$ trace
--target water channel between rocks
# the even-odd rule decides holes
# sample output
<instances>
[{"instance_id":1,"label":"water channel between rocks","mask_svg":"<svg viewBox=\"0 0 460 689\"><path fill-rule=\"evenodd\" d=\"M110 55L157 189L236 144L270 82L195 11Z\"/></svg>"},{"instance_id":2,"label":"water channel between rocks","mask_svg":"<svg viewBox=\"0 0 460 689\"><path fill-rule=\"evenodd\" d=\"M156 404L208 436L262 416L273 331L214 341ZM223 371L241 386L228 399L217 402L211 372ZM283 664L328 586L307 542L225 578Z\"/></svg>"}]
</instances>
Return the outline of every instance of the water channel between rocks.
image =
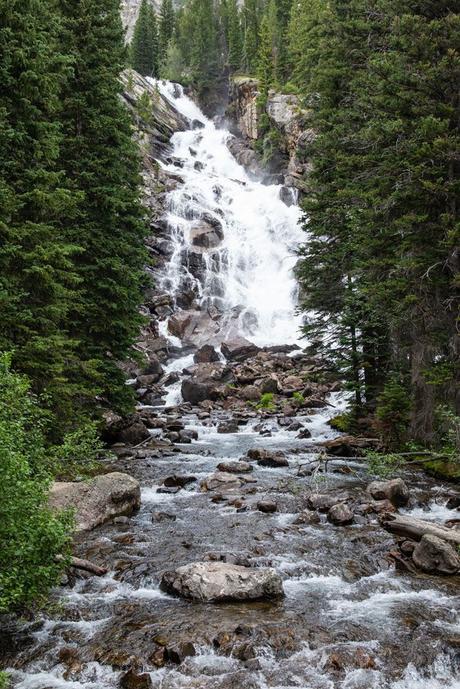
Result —
<instances>
[{"instance_id":1,"label":"water channel between rocks","mask_svg":"<svg viewBox=\"0 0 460 689\"><path fill-rule=\"evenodd\" d=\"M160 454L138 453L137 458L118 459L117 468L138 478L142 487L142 507L136 515L119 523L109 523L78 538L77 553L109 569L105 577L83 577L57 592L44 622L33 627L12 662L13 684L18 689L99 689L119 687L120 678L131 665L148 674L154 689L459 689L460 604L459 579L397 573L387 555L395 540L380 528L376 516L340 528L329 523L322 514L320 523L298 523L310 490L361 497L368 481L362 462L331 460L327 474L302 476L298 469L311 460L315 444L335 435L326 422L344 403L335 392L324 409L311 409L296 418L312 433L305 441L272 420L269 437L261 435L253 418L233 433L217 433L218 421L227 418L224 410L208 416L182 411L180 420L199 435L194 442ZM193 286L201 308L218 309L222 316L214 332L204 331L202 341L217 345L229 335L243 335L260 346L299 342L299 319L296 314L295 249L303 237L298 225L300 210L280 201L280 187L253 182L231 156L225 144L228 132L217 129L182 92L174 100L172 84L158 86L185 116L205 125L173 136L174 156L182 160L182 183L171 192L168 216L175 247L161 286L174 295ZM258 567L273 567L282 577L286 597L275 602L219 604L193 603L167 595L159 589L160 574L183 564L211 559ZM285 451L290 466L277 469L255 465L249 482L244 481L235 489L235 502L213 500L213 493L200 490L200 482L213 473L220 462L239 459L254 447ZM440 522L456 514L444 508L451 487L409 470L403 475L412 492L408 512ZM213 253L202 251L204 278L184 269L181 257L190 246L193 221L205 213L218 221L224 232ZM176 494L157 492L166 476L189 475L196 479ZM191 641L196 654L179 658L180 664L159 662L161 648L186 648ZM254 507L260 499L276 501L277 512L265 515ZM169 371L180 371L193 361L188 355L169 363ZM170 388L166 405L180 403L180 383Z\"/></svg>"}]
</instances>

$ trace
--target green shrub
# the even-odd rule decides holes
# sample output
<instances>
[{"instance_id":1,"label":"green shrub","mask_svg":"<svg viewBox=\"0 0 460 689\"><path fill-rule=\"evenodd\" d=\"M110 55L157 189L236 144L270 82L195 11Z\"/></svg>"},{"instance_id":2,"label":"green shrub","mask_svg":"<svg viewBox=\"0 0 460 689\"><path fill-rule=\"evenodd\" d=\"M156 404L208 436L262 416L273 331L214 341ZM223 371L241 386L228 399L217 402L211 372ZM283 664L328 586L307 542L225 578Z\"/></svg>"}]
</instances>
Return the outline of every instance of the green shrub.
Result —
<instances>
[{"instance_id":1,"label":"green shrub","mask_svg":"<svg viewBox=\"0 0 460 689\"><path fill-rule=\"evenodd\" d=\"M386 383L384 388L377 401L376 416L379 429L384 443L387 447L392 448L401 446L406 438L410 418L411 402L405 386L393 375Z\"/></svg>"},{"instance_id":2,"label":"green shrub","mask_svg":"<svg viewBox=\"0 0 460 689\"><path fill-rule=\"evenodd\" d=\"M45 420L36 401L30 392L28 379L10 371L10 356L2 354L0 358L0 466L1 470L0 493L0 613L30 605L44 597L49 588L58 582L65 561L57 562L56 556L67 553L71 523L68 515L55 516L47 507L48 489L51 478L49 470L50 462L44 439Z\"/></svg>"},{"instance_id":3,"label":"green shrub","mask_svg":"<svg viewBox=\"0 0 460 689\"><path fill-rule=\"evenodd\" d=\"M305 398L303 394L297 391L295 393L294 391L292 398L296 406L302 406L305 402Z\"/></svg>"},{"instance_id":4,"label":"green shrub","mask_svg":"<svg viewBox=\"0 0 460 689\"><path fill-rule=\"evenodd\" d=\"M8 689L10 686L10 679L7 673L2 671L0 671L0 689Z\"/></svg>"},{"instance_id":5,"label":"green shrub","mask_svg":"<svg viewBox=\"0 0 460 689\"><path fill-rule=\"evenodd\" d=\"M89 423L76 430L65 435L62 444L51 449L53 469L54 473L62 479L73 480L90 476L94 474L100 465L100 460L108 454L101 442L99 435L98 428L96 423Z\"/></svg>"},{"instance_id":6,"label":"green shrub","mask_svg":"<svg viewBox=\"0 0 460 689\"><path fill-rule=\"evenodd\" d=\"M367 451L366 454L368 469L370 474L383 478L390 478L400 469L403 464L403 460L402 457L396 454L384 454L373 451Z\"/></svg>"},{"instance_id":7,"label":"green shrub","mask_svg":"<svg viewBox=\"0 0 460 689\"><path fill-rule=\"evenodd\" d=\"M255 405L258 410L262 410L273 411L276 409L276 405L274 403L274 393L263 393L258 403Z\"/></svg>"}]
</instances>

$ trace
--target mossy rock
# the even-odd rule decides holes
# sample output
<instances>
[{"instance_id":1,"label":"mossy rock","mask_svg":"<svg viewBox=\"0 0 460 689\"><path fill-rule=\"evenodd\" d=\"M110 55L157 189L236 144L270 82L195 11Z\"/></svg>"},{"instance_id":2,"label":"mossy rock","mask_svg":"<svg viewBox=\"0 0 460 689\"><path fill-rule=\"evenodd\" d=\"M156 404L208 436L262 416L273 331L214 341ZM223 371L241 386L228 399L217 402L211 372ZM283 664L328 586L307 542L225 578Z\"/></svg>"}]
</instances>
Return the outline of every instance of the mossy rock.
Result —
<instances>
[{"instance_id":1,"label":"mossy rock","mask_svg":"<svg viewBox=\"0 0 460 689\"><path fill-rule=\"evenodd\" d=\"M424 468L426 472L438 478L460 483L460 462L452 462L441 460L432 460L424 463Z\"/></svg>"}]
</instances>

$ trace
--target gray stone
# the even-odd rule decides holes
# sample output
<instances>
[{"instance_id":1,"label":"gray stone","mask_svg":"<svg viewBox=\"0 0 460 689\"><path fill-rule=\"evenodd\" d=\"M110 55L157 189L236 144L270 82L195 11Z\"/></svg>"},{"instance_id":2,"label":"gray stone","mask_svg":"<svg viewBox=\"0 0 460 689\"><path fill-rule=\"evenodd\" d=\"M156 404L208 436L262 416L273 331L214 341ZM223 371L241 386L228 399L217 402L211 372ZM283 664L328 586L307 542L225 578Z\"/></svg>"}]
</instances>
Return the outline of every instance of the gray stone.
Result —
<instances>
[{"instance_id":1,"label":"gray stone","mask_svg":"<svg viewBox=\"0 0 460 689\"><path fill-rule=\"evenodd\" d=\"M426 572L447 575L457 574L460 570L460 555L452 545L434 535L424 534L421 540L415 547L412 556L415 565Z\"/></svg>"},{"instance_id":2,"label":"gray stone","mask_svg":"<svg viewBox=\"0 0 460 689\"><path fill-rule=\"evenodd\" d=\"M353 523L353 513L347 505L342 503L334 505L329 509L327 516L328 521L337 526L341 526Z\"/></svg>"},{"instance_id":3,"label":"gray stone","mask_svg":"<svg viewBox=\"0 0 460 689\"><path fill-rule=\"evenodd\" d=\"M368 485L368 491L375 500L383 500L387 499L396 507L405 506L409 500L409 490L404 481L400 478L384 481L375 481Z\"/></svg>"},{"instance_id":4,"label":"gray stone","mask_svg":"<svg viewBox=\"0 0 460 689\"><path fill-rule=\"evenodd\" d=\"M140 486L138 481L129 475L121 472L113 472L82 482L57 482L53 484L50 491L49 502L51 509L58 511L70 509L75 510L76 531L85 531L93 529L99 525L115 517L132 514L140 505Z\"/></svg>"},{"instance_id":5,"label":"gray stone","mask_svg":"<svg viewBox=\"0 0 460 689\"><path fill-rule=\"evenodd\" d=\"M219 562L197 562L180 567L174 571L164 573L161 582L162 588L171 593L190 599L205 602L238 601L281 598L284 594L281 577L272 569L255 569Z\"/></svg>"}]
</instances>

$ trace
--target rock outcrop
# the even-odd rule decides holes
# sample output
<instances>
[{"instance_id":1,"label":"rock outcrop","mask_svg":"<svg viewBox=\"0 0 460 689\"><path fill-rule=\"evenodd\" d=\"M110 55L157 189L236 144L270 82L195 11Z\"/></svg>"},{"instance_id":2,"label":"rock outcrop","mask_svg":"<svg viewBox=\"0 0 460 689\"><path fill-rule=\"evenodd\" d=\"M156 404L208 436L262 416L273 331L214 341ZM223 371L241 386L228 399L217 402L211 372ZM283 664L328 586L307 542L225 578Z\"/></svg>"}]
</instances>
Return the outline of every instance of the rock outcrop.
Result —
<instances>
[{"instance_id":1,"label":"rock outcrop","mask_svg":"<svg viewBox=\"0 0 460 689\"><path fill-rule=\"evenodd\" d=\"M140 505L140 486L138 481L127 474L119 472L113 472L82 482L57 482L52 485L49 499L50 507L55 510L75 510L76 531L88 531L117 516L132 514Z\"/></svg>"},{"instance_id":2,"label":"rock outcrop","mask_svg":"<svg viewBox=\"0 0 460 689\"><path fill-rule=\"evenodd\" d=\"M240 163L253 173L260 174L261 163L256 153L251 154L251 146L263 136L260 117L267 116L271 130L276 132L276 172L280 173L281 179L287 187L294 187L302 191L306 190L305 175L311 169L308 161L302 158L302 149L313 140L315 135L308 123L308 111L302 109L298 97L291 94L281 94L270 89L264 110L259 104L259 80L247 77L233 77L230 86L230 104L229 113L233 118L237 128L247 145L245 150L241 143L237 144L231 139L228 144L230 149Z\"/></svg>"},{"instance_id":3,"label":"rock outcrop","mask_svg":"<svg viewBox=\"0 0 460 689\"><path fill-rule=\"evenodd\" d=\"M174 571L164 573L161 582L162 589L185 598L205 602L215 602L275 599L284 596L281 577L272 569L255 569L219 562L197 562L180 567Z\"/></svg>"}]
</instances>

